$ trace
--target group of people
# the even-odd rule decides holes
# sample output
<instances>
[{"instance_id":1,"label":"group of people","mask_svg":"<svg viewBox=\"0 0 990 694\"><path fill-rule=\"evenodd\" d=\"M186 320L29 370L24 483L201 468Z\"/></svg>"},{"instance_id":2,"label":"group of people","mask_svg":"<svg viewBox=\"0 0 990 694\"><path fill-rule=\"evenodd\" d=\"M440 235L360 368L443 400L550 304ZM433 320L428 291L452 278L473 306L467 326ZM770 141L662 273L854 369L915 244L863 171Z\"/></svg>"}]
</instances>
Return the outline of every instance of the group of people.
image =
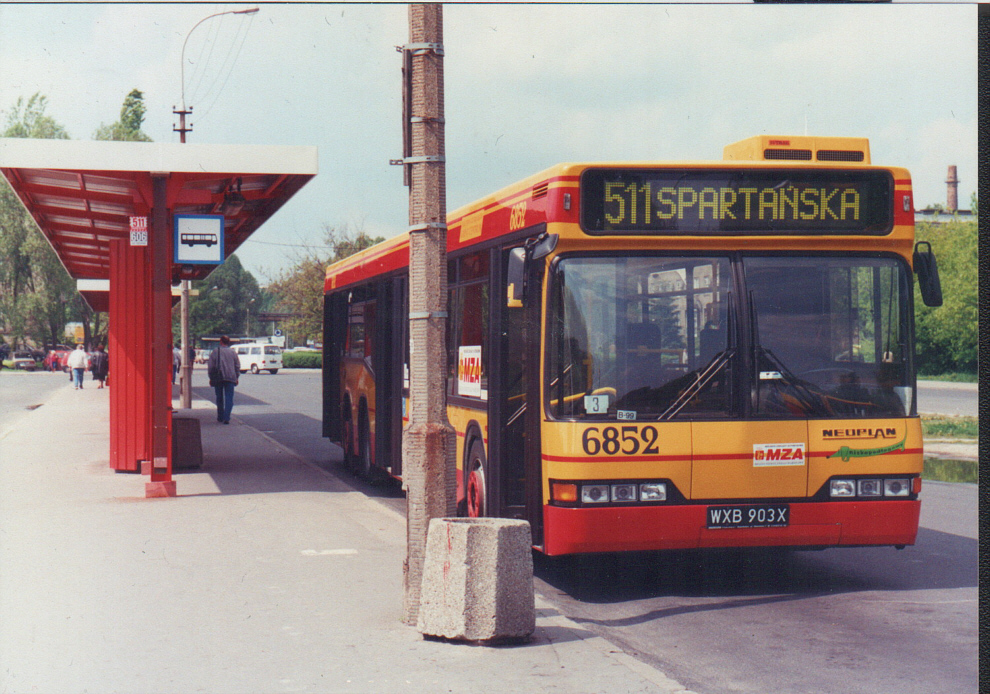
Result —
<instances>
[{"instance_id":1,"label":"group of people","mask_svg":"<svg viewBox=\"0 0 990 694\"><path fill-rule=\"evenodd\" d=\"M97 344L92 353L87 353L81 343L68 356L66 363L70 371L70 377L73 382L75 389L83 389L83 378L86 370L91 370L94 380L99 382L98 388L104 388L108 379L109 363L109 358L102 345Z\"/></svg>"},{"instance_id":2,"label":"group of people","mask_svg":"<svg viewBox=\"0 0 990 694\"><path fill-rule=\"evenodd\" d=\"M230 346L231 342L229 337L225 335L220 338L220 345L210 354L207 364L209 381L215 392L217 408L217 420L224 424L229 424L233 403L234 388L239 383L240 365L239 357ZM82 389L84 372L89 369L93 375L93 379L99 382L98 388L104 388L107 381L109 357L99 343L92 353L87 353L82 344L78 344L75 350L68 356L67 363L75 389ZM173 356L173 384L177 368L175 364L176 358Z\"/></svg>"}]
</instances>

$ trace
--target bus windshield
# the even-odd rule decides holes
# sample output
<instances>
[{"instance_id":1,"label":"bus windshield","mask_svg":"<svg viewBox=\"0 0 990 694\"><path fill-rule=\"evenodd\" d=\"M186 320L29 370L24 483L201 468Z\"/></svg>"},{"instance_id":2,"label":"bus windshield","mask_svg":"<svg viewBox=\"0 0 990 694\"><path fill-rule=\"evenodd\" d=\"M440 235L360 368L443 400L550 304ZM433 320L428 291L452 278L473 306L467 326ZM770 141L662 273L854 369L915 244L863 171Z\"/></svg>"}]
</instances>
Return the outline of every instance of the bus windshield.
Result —
<instances>
[{"instance_id":1,"label":"bus windshield","mask_svg":"<svg viewBox=\"0 0 990 694\"><path fill-rule=\"evenodd\" d=\"M689 413L727 414L731 408L730 388L733 351L730 338L730 297L733 290L729 257L608 257L568 257L557 263L550 320L549 390L551 415L558 417L607 417L623 419L654 419Z\"/></svg>"},{"instance_id":2,"label":"bus windshield","mask_svg":"<svg viewBox=\"0 0 990 694\"><path fill-rule=\"evenodd\" d=\"M911 411L912 390L905 351L908 278L903 264L893 259L836 257L609 256L566 256L555 265L549 315L547 377L550 415L557 418L652 420L752 416L761 418L854 417L903 416ZM735 286L740 277L746 287Z\"/></svg>"},{"instance_id":3,"label":"bus windshield","mask_svg":"<svg viewBox=\"0 0 990 694\"><path fill-rule=\"evenodd\" d=\"M904 416L911 411L911 389L906 351L906 334L908 278L903 264L892 259L835 257L798 258L792 257L759 258L749 257L743 260L750 301L754 372L754 410L757 415L788 417L826 416L843 417Z\"/></svg>"}]
</instances>

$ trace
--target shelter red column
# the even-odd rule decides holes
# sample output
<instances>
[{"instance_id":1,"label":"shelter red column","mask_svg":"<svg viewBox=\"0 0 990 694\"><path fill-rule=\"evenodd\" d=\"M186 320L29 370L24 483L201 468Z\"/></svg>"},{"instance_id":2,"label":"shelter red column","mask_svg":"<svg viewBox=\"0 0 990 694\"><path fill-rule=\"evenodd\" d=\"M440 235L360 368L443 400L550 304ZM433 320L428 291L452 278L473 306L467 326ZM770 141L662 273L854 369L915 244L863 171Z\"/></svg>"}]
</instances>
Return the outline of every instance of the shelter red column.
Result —
<instances>
[{"instance_id":1,"label":"shelter red column","mask_svg":"<svg viewBox=\"0 0 990 694\"><path fill-rule=\"evenodd\" d=\"M110 307L109 333L108 337L110 400L110 467L116 471L141 472L143 464L151 461L151 393L148 380L151 372L151 351L148 337L151 311L151 291L150 258L147 246L131 246L126 240L114 240L109 243Z\"/></svg>"},{"instance_id":2,"label":"shelter red column","mask_svg":"<svg viewBox=\"0 0 990 694\"><path fill-rule=\"evenodd\" d=\"M172 479L171 440L171 403L172 399L171 374L172 363L171 294L172 237L167 197L168 174L153 174L151 175L153 204L149 233L151 288L151 308L150 343L151 359L149 379L151 390L151 481L146 484L146 497L176 496L175 483Z\"/></svg>"}]
</instances>

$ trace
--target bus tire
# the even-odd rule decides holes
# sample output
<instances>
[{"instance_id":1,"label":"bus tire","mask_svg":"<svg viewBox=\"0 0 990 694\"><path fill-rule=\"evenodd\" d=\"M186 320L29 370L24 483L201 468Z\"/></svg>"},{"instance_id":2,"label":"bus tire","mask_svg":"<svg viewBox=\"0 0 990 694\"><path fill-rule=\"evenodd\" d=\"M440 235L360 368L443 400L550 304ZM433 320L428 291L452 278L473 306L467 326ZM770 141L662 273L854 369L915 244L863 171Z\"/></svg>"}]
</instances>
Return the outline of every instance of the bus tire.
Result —
<instances>
[{"instance_id":1,"label":"bus tire","mask_svg":"<svg viewBox=\"0 0 990 694\"><path fill-rule=\"evenodd\" d=\"M484 517L486 513L486 477L485 473L487 462L484 450L484 446L481 439L474 439L469 450L467 465L468 474L465 494L468 517Z\"/></svg>"},{"instance_id":2,"label":"bus tire","mask_svg":"<svg viewBox=\"0 0 990 694\"><path fill-rule=\"evenodd\" d=\"M362 401L359 411L358 428L358 444L357 471L364 478L370 478L373 470L373 465L371 457L371 446L370 423L366 404Z\"/></svg>"},{"instance_id":3,"label":"bus tire","mask_svg":"<svg viewBox=\"0 0 990 694\"><path fill-rule=\"evenodd\" d=\"M270 369L268 370L271 375L275 375L278 373L278 369L277 368L275 369Z\"/></svg>"},{"instance_id":4,"label":"bus tire","mask_svg":"<svg viewBox=\"0 0 990 694\"><path fill-rule=\"evenodd\" d=\"M344 455L343 460L345 468L352 470L354 469L353 442L354 434L352 426L352 421L351 408L349 399L345 399L341 407L342 439L341 443Z\"/></svg>"},{"instance_id":5,"label":"bus tire","mask_svg":"<svg viewBox=\"0 0 990 694\"><path fill-rule=\"evenodd\" d=\"M252 364L250 368L251 372L251 373L256 375L259 373L259 369L257 365L258 364Z\"/></svg>"}]
</instances>

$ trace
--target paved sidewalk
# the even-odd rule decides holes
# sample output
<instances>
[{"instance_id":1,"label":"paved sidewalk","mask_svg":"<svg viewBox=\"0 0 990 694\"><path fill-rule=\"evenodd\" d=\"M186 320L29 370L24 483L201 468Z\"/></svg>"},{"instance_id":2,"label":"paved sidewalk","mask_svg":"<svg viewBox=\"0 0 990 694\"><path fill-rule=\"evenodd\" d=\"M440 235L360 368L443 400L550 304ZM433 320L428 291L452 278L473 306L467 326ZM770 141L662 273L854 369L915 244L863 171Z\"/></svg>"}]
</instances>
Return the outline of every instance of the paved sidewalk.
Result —
<instances>
[{"instance_id":1,"label":"paved sidewalk","mask_svg":"<svg viewBox=\"0 0 990 694\"><path fill-rule=\"evenodd\" d=\"M205 469L176 475L178 498L144 499L144 477L108 469L108 391L65 387L0 437L0 693L96 694L338 692L523 692L680 692L683 687L565 618L537 598L537 633L528 645L495 648L430 641L402 623L402 564L405 554L405 519L313 466L234 417L230 426L218 425L212 404L197 399L191 413L202 421Z\"/></svg>"}]
</instances>

